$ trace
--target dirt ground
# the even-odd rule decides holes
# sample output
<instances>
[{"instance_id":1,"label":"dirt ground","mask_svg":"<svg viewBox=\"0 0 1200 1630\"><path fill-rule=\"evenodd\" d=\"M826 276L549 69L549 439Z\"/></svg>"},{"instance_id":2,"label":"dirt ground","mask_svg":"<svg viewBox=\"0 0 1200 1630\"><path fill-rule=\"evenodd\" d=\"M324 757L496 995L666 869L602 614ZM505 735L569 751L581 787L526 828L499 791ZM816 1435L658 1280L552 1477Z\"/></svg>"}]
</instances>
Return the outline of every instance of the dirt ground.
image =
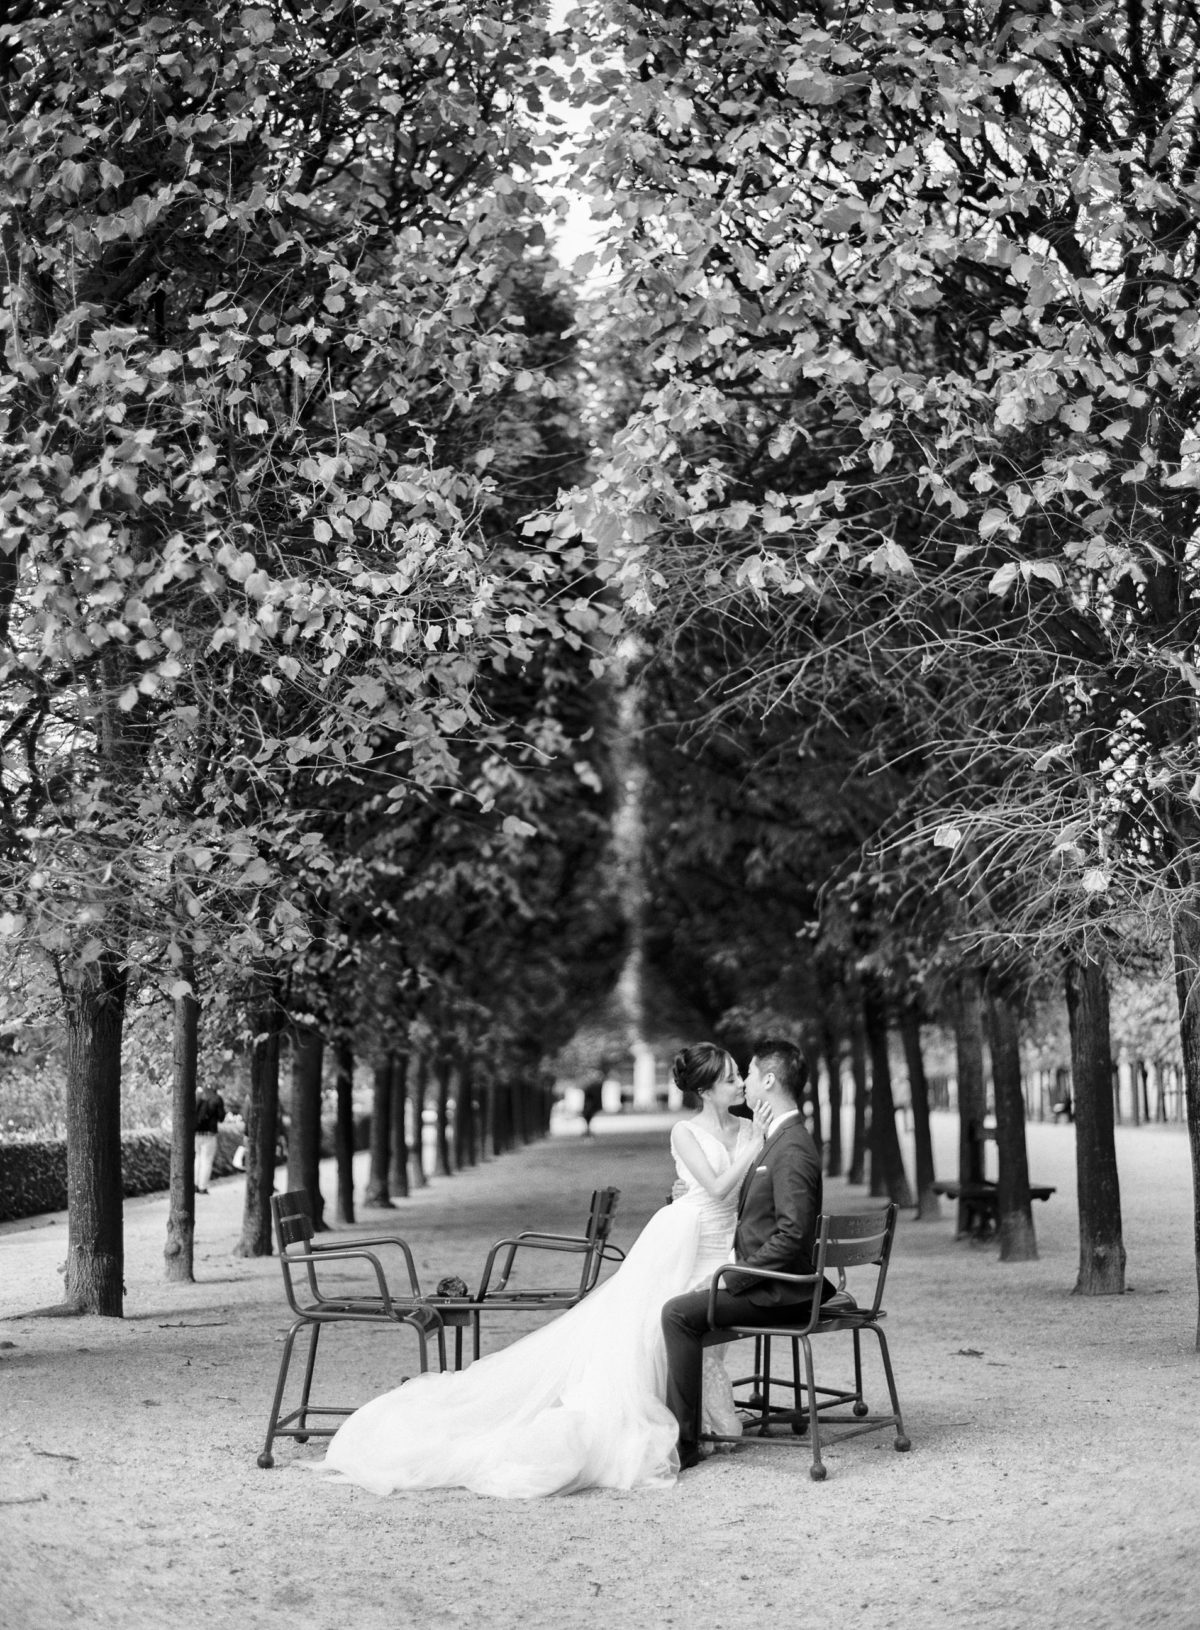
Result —
<instances>
[{"instance_id":1,"label":"dirt ground","mask_svg":"<svg viewBox=\"0 0 1200 1630\"><path fill-rule=\"evenodd\" d=\"M128 1203L126 1319L33 1317L60 1298L65 1215L0 1226L0 1622L9 1630L289 1626L289 1630L406 1630L411 1627L619 1627L785 1625L803 1630L1132 1629L1200 1624L1200 1462L1196 1426L1200 1390L1187 1140L1178 1129L1128 1128L1118 1132L1130 1295L1092 1300L1071 1296L1078 1254L1071 1127L1029 1127L1031 1177L1059 1191L1035 1212L1041 1260L1002 1266L994 1246L954 1242L952 1220L901 1223L887 1300L892 1351L912 1453L897 1455L886 1432L830 1448L826 1483L810 1481L807 1449L748 1445L686 1474L671 1492L593 1492L535 1503L495 1501L455 1491L381 1498L304 1473L321 1448L281 1440L274 1471L256 1467L287 1318L277 1260L236 1259L243 1179L229 1178L198 1199L197 1284L172 1286L162 1280L165 1196ZM590 1189L611 1182L623 1190L615 1239L627 1245L670 1186L666 1116L603 1116L590 1140L568 1119L548 1141L432 1185L389 1213L362 1210L356 1233L399 1232L412 1243L426 1285L451 1272L475 1281L488 1243L522 1225L576 1231ZM324 1397L360 1402L413 1369L413 1348L403 1331L330 1332ZM826 1186L830 1209L854 1209L866 1192L835 1179ZM952 1169L955 1122L937 1117L939 1169ZM822 1378L838 1379L841 1337L817 1348ZM494 1318L488 1335L503 1345L524 1327Z\"/></svg>"}]
</instances>

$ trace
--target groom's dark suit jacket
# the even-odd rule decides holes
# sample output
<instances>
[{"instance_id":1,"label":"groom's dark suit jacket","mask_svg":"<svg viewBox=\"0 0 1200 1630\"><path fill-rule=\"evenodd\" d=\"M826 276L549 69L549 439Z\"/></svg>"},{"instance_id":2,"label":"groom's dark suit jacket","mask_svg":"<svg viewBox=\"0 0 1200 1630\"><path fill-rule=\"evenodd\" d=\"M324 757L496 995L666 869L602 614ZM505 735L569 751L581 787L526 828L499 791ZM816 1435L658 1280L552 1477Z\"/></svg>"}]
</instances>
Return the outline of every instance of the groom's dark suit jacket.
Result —
<instances>
[{"instance_id":1,"label":"groom's dark suit jacket","mask_svg":"<svg viewBox=\"0 0 1200 1630\"><path fill-rule=\"evenodd\" d=\"M739 1197L739 1218L733 1250L738 1264L798 1274L811 1274L815 1269L814 1254L816 1230L822 1207L821 1155L801 1116L796 1116L768 1138L756 1167L747 1174ZM797 1287L731 1274L722 1279L722 1288L765 1307L812 1300L812 1286Z\"/></svg>"}]
</instances>

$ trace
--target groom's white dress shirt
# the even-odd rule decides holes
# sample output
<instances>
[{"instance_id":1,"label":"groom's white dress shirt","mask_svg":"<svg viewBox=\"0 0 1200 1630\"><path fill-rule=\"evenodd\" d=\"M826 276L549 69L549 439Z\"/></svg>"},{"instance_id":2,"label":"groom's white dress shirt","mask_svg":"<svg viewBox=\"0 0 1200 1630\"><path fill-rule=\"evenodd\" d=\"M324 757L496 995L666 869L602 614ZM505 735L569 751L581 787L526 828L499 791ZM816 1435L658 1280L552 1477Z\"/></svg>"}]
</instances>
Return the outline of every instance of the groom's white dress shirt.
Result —
<instances>
[{"instance_id":1,"label":"groom's white dress shirt","mask_svg":"<svg viewBox=\"0 0 1200 1630\"><path fill-rule=\"evenodd\" d=\"M798 1108L787 1112L773 1119L766 1136L766 1142L773 1136L779 1127L800 1115L800 1110Z\"/></svg>"}]
</instances>

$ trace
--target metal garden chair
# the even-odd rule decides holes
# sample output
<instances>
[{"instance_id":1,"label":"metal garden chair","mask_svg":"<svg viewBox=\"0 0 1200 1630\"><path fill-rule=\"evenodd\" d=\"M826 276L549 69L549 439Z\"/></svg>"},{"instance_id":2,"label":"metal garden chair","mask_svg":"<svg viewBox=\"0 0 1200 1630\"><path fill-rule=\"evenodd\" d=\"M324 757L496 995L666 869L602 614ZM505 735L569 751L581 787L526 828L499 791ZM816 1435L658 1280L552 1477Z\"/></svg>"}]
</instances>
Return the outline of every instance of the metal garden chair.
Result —
<instances>
[{"instance_id":1,"label":"metal garden chair","mask_svg":"<svg viewBox=\"0 0 1200 1630\"><path fill-rule=\"evenodd\" d=\"M331 1437L337 1426L313 1424L314 1418L349 1416L358 1405L312 1404L311 1392L319 1339L324 1326L335 1323L394 1325L411 1330L416 1337L420 1372L428 1370L430 1338L435 1340L439 1370L445 1368L444 1330L439 1312L422 1297L411 1251L403 1240L390 1236L355 1238L352 1244L315 1242L306 1194L292 1190L271 1198L287 1303L295 1317L285 1339L265 1442L257 1462L264 1470L274 1465L272 1449L275 1438L286 1436L303 1443L310 1437ZM302 1330L308 1328L310 1337L298 1408L281 1412L295 1341ZM384 1247L399 1251L406 1284L399 1292L390 1285L378 1252ZM331 1267L357 1264L355 1288L332 1282Z\"/></svg>"},{"instance_id":2,"label":"metal garden chair","mask_svg":"<svg viewBox=\"0 0 1200 1630\"><path fill-rule=\"evenodd\" d=\"M898 1212L894 1202L885 1211L820 1217L818 1226L815 1271L812 1275L793 1275L736 1265L717 1270L710 1289L708 1346L749 1337L755 1338L753 1374L734 1381L734 1387L751 1386L749 1398L736 1401L739 1409L752 1417L746 1428L768 1441L786 1442L808 1431L812 1451L811 1478L820 1481L827 1475L821 1452L822 1434L830 1427L839 1429L840 1439L893 1426L897 1451L908 1451L912 1445L904 1430L886 1337L880 1325L885 1316L882 1300ZM771 1319L771 1309L763 1309L763 1319L735 1326L717 1326L715 1300L720 1281L729 1273L812 1288L818 1293L828 1269L836 1271L838 1288L823 1304L814 1300L807 1323L798 1325ZM849 1332L853 1342L854 1387L818 1387L815 1382L812 1343L818 1337ZM891 1407L889 1413L872 1414L864 1399L861 1336L868 1331L877 1339ZM773 1374L772 1343L788 1343L791 1355L790 1378ZM846 1269L872 1269L858 1301L848 1288ZM791 1395L787 1406L772 1402L772 1393L782 1388ZM709 1441L740 1441L714 1434L699 1434ZM773 1435L772 1428L785 1424L787 1436ZM804 1357L804 1378L799 1367L801 1350Z\"/></svg>"},{"instance_id":3,"label":"metal garden chair","mask_svg":"<svg viewBox=\"0 0 1200 1630\"><path fill-rule=\"evenodd\" d=\"M624 1253L609 1240L620 1191L611 1187L593 1192L584 1233L575 1236L530 1230L495 1243L489 1250L476 1296L446 1305L443 1311L449 1322L458 1323L468 1315L472 1326L474 1359L480 1356L482 1314L564 1310L578 1303L596 1286L603 1263L624 1261ZM566 1282L548 1286L514 1287L510 1281L521 1254L534 1251L578 1257L580 1274Z\"/></svg>"}]
</instances>

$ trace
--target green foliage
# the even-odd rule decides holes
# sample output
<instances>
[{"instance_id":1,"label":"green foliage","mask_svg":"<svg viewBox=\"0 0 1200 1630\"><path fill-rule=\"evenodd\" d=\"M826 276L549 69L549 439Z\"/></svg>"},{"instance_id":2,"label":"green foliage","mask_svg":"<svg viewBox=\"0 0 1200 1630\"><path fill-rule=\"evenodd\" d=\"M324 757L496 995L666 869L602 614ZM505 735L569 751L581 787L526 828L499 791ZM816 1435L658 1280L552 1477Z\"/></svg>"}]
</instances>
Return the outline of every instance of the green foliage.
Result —
<instances>
[{"instance_id":1,"label":"green foliage","mask_svg":"<svg viewBox=\"0 0 1200 1630\"><path fill-rule=\"evenodd\" d=\"M608 466L570 514L610 556L610 578L659 641L700 619L766 629L740 691L745 712L793 717L800 740L823 720L875 718L874 731L849 730L864 763L903 766L895 804L871 842L895 873L875 902L890 911L919 894L946 904L931 926L991 955L1014 946L1056 973L1059 952L1086 944L1143 955L1193 889L1198 849L1194 631L1200 238L1195 207L1199 33L1190 9L1006 7L983 3L956 8L622 5L578 80L597 79L609 100L587 174L607 195L620 315L641 339L646 390L614 435Z\"/></svg>"},{"instance_id":2,"label":"green foliage","mask_svg":"<svg viewBox=\"0 0 1200 1630\"><path fill-rule=\"evenodd\" d=\"M595 632L580 550L553 553L520 537L520 522L578 468L562 307L548 290L533 176L541 99L553 76L548 38L532 4L146 6L112 0L107 5L31 8L0 31L12 115L0 140L0 230L9 249L3 327L9 366L1 381L0 716L7 749L0 788L4 849L0 934L52 961L42 1005L88 976L108 947L178 995L184 950L198 959L205 995L237 992L252 965L328 953L330 929L377 912L409 832L450 808L482 834L467 863L504 867L534 832L540 766L571 750L561 705L571 663ZM404 917L405 894L393 890L384 917ZM541 654L561 638L567 665Z\"/></svg>"}]
</instances>

